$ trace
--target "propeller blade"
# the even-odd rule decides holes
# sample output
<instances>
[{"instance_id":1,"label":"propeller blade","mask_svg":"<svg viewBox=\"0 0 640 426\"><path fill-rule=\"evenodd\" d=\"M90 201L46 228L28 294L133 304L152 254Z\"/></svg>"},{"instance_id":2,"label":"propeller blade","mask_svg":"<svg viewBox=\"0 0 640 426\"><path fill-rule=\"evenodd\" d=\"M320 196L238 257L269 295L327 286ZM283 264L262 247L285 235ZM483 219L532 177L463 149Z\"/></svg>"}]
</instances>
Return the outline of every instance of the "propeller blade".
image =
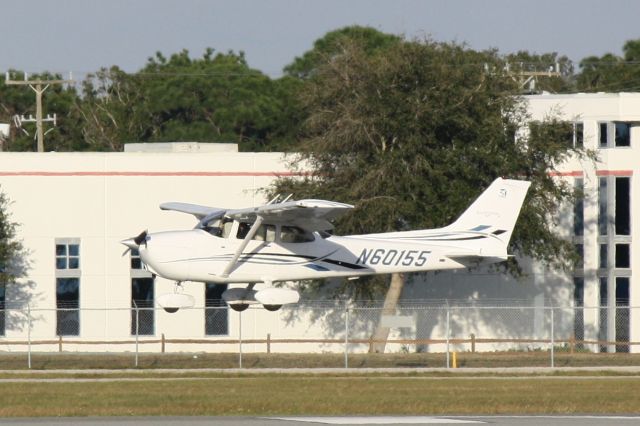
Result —
<instances>
[{"instance_id":1,"label":"propeller blade","mask_svg":"<svg viewBox=\"0 0 640 426\"><path fill-rule=\"evenodd\" d=\"M148 231L146 230L141 233L138 236L121 241L121 245L122 244L129 248L124 252L122 256L126 255L129 251L133 249L137 249L140 245L144 243L146 247L146 243L147 239Z\"/></svg>"},{"instance_id":2,"label":"propeller blade","mask_svg":"<svg viewBox=\"0 0 640 426\"><path fill-rule=\"evenodd\" d=\"M145 230L132 240L139 246L144 243L146 247L146 241L148 233L148 232L149 231Z\"/></svg>"}]
</instances>

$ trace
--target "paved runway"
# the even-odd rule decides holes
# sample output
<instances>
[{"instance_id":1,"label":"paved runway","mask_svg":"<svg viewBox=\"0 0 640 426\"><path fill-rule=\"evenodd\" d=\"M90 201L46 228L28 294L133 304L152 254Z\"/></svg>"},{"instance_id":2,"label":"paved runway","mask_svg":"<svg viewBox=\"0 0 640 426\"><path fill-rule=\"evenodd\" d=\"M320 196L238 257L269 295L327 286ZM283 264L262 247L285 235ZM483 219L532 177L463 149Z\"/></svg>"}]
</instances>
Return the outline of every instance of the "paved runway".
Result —
<instances>
[{"instance_id":1,"label":"paved runway","mask_svg":"<svg viewBox=\"0 0 640 426\"><path fill-rule=\"evenodd\" d=\"M640 416L392 416L363 417L359 416L333 417L316 417L309 416L305 417L124 417L60 418L26 418L0 419L0 426L10 425L21 426L65 425L86 426L144 426L150 425L169 426L185 426L190 425L203 426L207 425L238 426L244 425L255 426L290 426L327 425L454 425L472 424L531 426L537 425L546 426L572 426L583 425L588 426L627 425L640 425Z\"/></svg>"}]
</instances>

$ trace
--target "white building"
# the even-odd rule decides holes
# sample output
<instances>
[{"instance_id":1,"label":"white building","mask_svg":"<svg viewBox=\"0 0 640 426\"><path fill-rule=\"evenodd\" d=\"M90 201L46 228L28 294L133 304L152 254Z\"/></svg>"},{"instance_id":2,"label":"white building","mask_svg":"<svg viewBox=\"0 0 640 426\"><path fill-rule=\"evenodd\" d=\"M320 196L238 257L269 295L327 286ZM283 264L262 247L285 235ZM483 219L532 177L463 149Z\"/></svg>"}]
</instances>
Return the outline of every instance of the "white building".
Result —
<instances>
[{"instance_id":1,"label":"white building","mask_svg":"<svg viewBox=\"0 0 640 426\"><path fill-rule=\"evenodd\" d=\"M59 336L99 342L125 340L134 335L132 305L152 306L156 297L173 291L173 283L149 276L135 256L120 256L124 250L119 241L138 234L146 228L152 231L193 227L192 216L159 210L158 205L169 200L232 208L262 204L265 198L260 189L267 187L275 177L290 174L282 153L238 153L226 146L188 143L156 146L141 144L128 148L139 152L107 153L0 153L0 187L11 200L12 220L21 224L19 233L30 253L31 268L28 273L29 284L0 291L0 304L29 308L36 313L31 324L31 339L54 340ZM575 136L571 142L598 151L599 163L575 160L559 166L559 178L568 179L585 189L585 202L568 209L565 232L583 250L584 266L572 275L534 265L520 281L500 273L457 271L417 275L402 297L406 300L418 299L460 301L529 304L537 309L526 334L545 335L545 317L539 314L546 305L608 307L572 311L556 325L564 334L574 334L578 340L640 341L640 312L622 309L627 306L640 306L639 278L631 272L639 267L640 215L634 214L639 198L640 130L640 93L608 94L540 95L526 97L533 120L555 112L574 124ZM238 315L221 309L222 319L200 310L188 310L173 314L157 311L141 319L138 332L151 340L163 335L174 338L200 339L212 335L237 336ZM243 323L244 338L262 338L276 329L280 337L327 337L337 330L327 330L311 311L292 321L282 313L259 312ZM454 319L459 335L490 333L510 336L521 335L518 323L494 316L478 315L471 321ZM0 321L0 351L4 342L24 338L27 327L21 314L6 308ZM417 319L409 334L419 338L442 337L442 318ZM207 299L219 299L220 289L212 285L188 283L186 291L196 297L196 306L204 307ZM131 346L96 345L65 345L66 350L131 350ZM334 350L331 345L309 344L291 350ZM204 346L197 350L236 350L218 345ZM57 350L56 343L38 345L37 350ZM615 346L592 345L592 350L616 350ZM188 346L175 344L167 350L191 350ZM6 350L20 350L20 346L5 344Z\"/></svg>"},{"instance_id":2,"label":"white building","mask_svg":"<svg viewBox=\"0 0 640 426\"><path fill-rule=\"evenodd\" d=\"M616 94L596 93L598 94L536 95L526 96L532 120L541 120L553 116L573 124L574 134L569 142L597 152L598 161L574 159L558 167L558 179L565 179L584 190L585 199L574 207L569 206L561 220L561 234L573 240L583 256L583 266L573 274L548 269L538 264L531 264L526 275L519 280L503 275L480 272L459 271L429 274L427 286L414 285L409 295L417 298L483 300L497 298L496 303L505 303L504 299L520 300L538 307L546 305L560 306L591 307L584 310L577 310L574 318L559 325L568 333L575 333L576 339L590 341L640 341L640 309L627 309L628 306L640 307L640 276L631 272L640 268L640 216L637 212L640 206L640 93L622 93ZM474 325L467 331L474 332L474 328L491 327L493 318L489 317ZM616 350L613 345L590 345L593 350ZM609 309L594 309L601 306ZM640 350L632 346L631 351Z\"/></svg>"}]
</instances>

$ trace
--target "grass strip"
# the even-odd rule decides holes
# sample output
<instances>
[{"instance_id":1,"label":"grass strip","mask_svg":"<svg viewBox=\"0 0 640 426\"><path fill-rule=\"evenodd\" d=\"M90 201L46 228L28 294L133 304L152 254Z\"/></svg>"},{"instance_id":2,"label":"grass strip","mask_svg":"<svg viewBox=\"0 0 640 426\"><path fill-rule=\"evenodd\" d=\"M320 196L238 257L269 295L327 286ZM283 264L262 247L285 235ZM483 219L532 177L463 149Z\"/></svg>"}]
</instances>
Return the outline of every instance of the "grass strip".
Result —
<instances>
[{"instance_id":1,"label":"grass strip","mask_svg":"<svg viewBox=\"0 0 640 426\"><path fill-rule=\"evenodd\" d=\"M14 383L0 387L0 417L33 416L142 416L226 415L233 416L256 415L342 415L511 414L632 414L640 412L636 397L640 392L640 378L594 379L568 377L562 380L549 380L542 378L517 379L506 377L502 380L456 377L448 380L408 377L380 377L358 376L341 377L306 375L296 376L212 378L206 380L156 381L130 381L63 383Z\"/></svg>"}]
</instances>

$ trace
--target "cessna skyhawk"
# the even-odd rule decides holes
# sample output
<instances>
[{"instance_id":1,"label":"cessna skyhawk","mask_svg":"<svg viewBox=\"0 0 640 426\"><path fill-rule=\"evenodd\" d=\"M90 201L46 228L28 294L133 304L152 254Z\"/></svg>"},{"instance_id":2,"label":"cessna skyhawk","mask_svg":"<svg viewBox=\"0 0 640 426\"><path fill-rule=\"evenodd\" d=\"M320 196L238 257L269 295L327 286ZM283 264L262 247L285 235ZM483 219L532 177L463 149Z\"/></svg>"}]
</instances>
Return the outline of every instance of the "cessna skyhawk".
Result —
<instances>
[{"instance_id":1,"label":"cessna skyhawk","mask_svg":"<svg viewBox=\"0 0 640 426\"><path fill-rule=\"evenodd\" d=\"M136 237L121 242L128 247L138 250L142 261L151 272L180 284L186 281L217 283L247 283L247 288L232 288L225 291L223 298L234 310L242 311L252 304L261 303L266 309L276 310L285 304L298 302L299 294L293 290L270 286L276 282L410 272L464 268L481 263L487 264L508 260L507 247L530 182L497 178L454 223L437 229L344 236L337 236L330 233L333 228L331 221L352 209L352 205L322 200L274 201L258 207L239 209L226 209L172 202L161 204L160 208L194 215L199 220L194 229L153 233L144 232ZM159 304L169 311L188 306L193 297L176 293L159 299ZM267 288L257 291L252 288L258 283L265 283Z\"/></svg>"}]
</instances>

